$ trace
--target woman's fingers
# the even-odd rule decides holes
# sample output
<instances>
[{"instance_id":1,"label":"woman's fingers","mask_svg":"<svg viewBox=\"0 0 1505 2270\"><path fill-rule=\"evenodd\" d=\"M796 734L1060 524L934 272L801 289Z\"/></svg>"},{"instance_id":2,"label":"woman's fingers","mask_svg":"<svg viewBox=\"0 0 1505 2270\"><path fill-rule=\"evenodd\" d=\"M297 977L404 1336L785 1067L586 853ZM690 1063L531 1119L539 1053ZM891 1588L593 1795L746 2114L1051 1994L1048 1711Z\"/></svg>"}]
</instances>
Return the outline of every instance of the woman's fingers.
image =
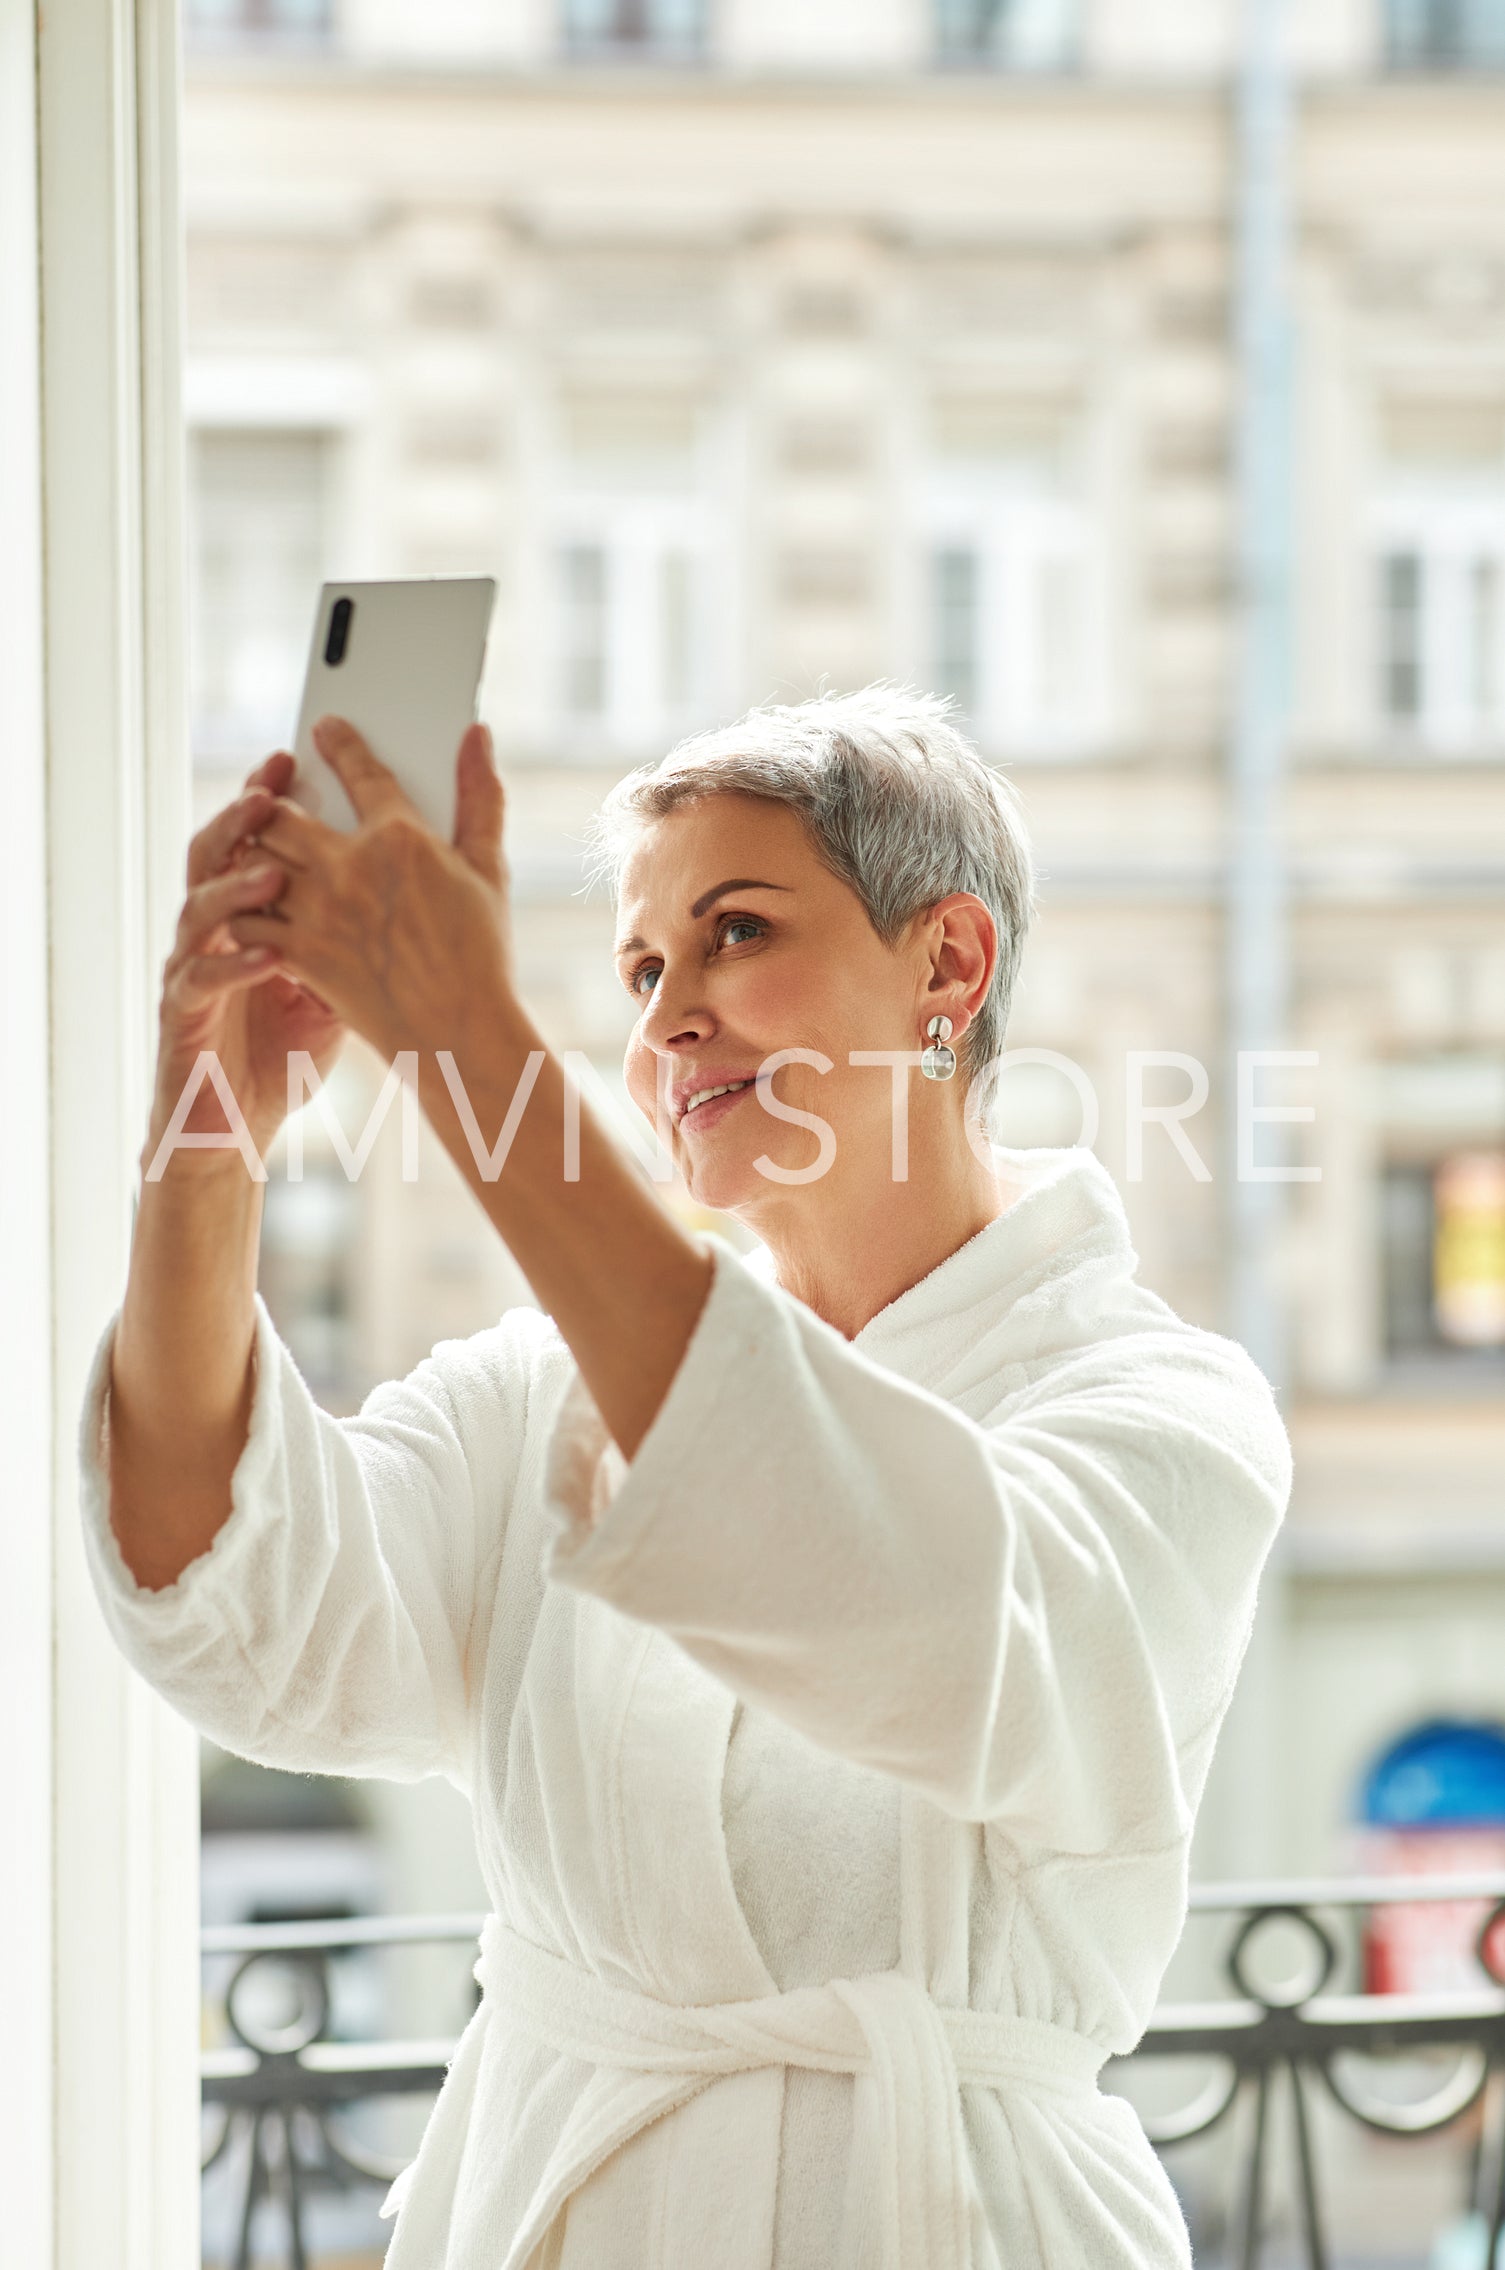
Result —
<instances>
[{"instance_id":1,"label":"woman's fingers","mask_svg":"<svg viewBox=\"0 0 1505 2270\"><path fill-rule=\"evenodd\" d=\"M364 820L386 809L416 809L391 770L378 760L364 739L349 722L332 714L320 718L311 729L316 748L341 782L359 819Z\"/></svg>"},{"instance_id":2,"label":"woman's fingers","mask_svg":"<svg viewBox=\"0 0 1505 2270\"><path fill-rule=\"evenodd\" d=\"M283 889L287 878L287 869L272 859L215 876L191 889L181 910L176 936L176 947L185 950L203 945L214 930L231 915L269 902Z\"/></svg>"},{"instance_id":3,"label":"woman's fingers","mask_svg":"<svg viewBox=\"0 0 1505 2270\"><path fill-rule=\"evenodd\" d=\"M311 867L317 859L320 839L327 839L336 832L286 797L276 796L271 799L266 816L257 823L256 832L258 844L275 853L289 866L301 870Z\"/></svg>"},{"instance_id":4,"label":"woman's fingers","mask_svg":"<svg viewBox=\"0 0 1505 2270\"><path fill-rule=\"evenodd\" d=\"M215 815L195 834L190 843L187 862L187 879L190 886L199 884L225 867L237 845L255 831L260 822L268 816L275 800L269 788L258 785Z\"/></svg>"},{"instance_id":5,"label":"woman's fingers","mask_svg":"<svg viewBox=\"0 0 1505 2270\"><path fill-rule=\"evenodd\" d=\"M453 835L454 848L495 887L503 881L502 829L505 800L503 786L495 766L491 733L485 724L473 724L462 737L456 758L456 814Z\"/></svg>"},{"instance_id":6,"label":"woman's fingers","mask_svg":"<svg viewBox=\"0 0 1505 2270\"><path fill-rule=\"evenodd\" d=\"M180 989L200 1001L213 994L221 994L264 979L275 971L278 957L274 950L265 946L229 953L189 955L180 964L176 973Z\"/></svg>"},{"instance_id":7,"label":"woman's fingers","mask_svg":"<svg viewBox=\"0 0 1505 2270\"><path fill-rule=\"evenodd\" d=\"M260 786L268 788L275 794L282 793L296 769L296 759L291 751L279 750L273 752L247 776L245 785L247 790Z\"/></svg>"},{"instance_id":8,"label":"woman's fingers","mask_svg":"<svg viewBox=\"0 0 1505 2270\"><path fill-rule=\"evenodd\" d=\"M242 795L214 816L191 839L187 860L187 882L192 886L223 870L245 847L245 843L271 811L276 800L289 785L296 769L296 758L288 751L275 751L248 774Z\"/></svg>"}]
</instances>

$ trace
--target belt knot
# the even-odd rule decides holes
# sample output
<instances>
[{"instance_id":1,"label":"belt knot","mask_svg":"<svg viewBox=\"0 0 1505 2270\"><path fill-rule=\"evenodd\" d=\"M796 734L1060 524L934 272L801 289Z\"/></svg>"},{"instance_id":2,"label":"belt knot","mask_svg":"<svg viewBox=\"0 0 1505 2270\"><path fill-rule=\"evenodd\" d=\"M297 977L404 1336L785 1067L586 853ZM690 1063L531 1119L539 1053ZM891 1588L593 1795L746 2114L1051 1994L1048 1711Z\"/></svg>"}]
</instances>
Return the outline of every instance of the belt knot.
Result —
<instances>
[{"instance_id":1,"label":"belt knot","mask_svg":"<svg viewBox=\"0 0 1505 2270\"><path fill-rule=\"evenodd\" d=\"M866 2181L857 2188L875 2229L851 2236L852 2260L892 2270L974 2270L974 2233L983 2223L961 2113L960 2084L1052 2094L1093 2095L1107 2050L1081 2034L1045 2021L939 2004L916 1978L897 1970L872 1973L762 1997L679 2006L614 1983L528 1940L493 1914L484 1926L475 1973L498 2020L597 2070L583 2106L557 2150L500 2270L522 2270L571 2192L638 2131L722 2076L782 2065L852 2075L860 2087L854 2111L854 2148L865 2160Z\"/></svg>"}]
</instances>

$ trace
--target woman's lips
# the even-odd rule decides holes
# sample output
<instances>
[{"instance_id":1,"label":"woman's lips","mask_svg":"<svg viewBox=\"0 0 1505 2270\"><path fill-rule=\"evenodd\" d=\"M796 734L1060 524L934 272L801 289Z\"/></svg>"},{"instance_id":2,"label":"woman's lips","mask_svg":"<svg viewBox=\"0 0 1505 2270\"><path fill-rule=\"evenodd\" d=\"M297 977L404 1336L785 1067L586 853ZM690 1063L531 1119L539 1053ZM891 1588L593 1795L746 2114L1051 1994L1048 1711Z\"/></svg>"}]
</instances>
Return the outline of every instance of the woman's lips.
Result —
<instances>
[{"instance_id":1,"label":"woman's lips","mask_svg":"<svg viewBox=\"0 0 1505 2270\"><path fill-rule=\"evenodd\" d=\"M680 1123L682 1128L689 1126L699 1127L703 1121L707 1125L716 1121L744 1097L755 1092L755 1087L751 1083L746 1087L729 1091L702 1103L684 1116Z\"/></svg>"}]
</instances>

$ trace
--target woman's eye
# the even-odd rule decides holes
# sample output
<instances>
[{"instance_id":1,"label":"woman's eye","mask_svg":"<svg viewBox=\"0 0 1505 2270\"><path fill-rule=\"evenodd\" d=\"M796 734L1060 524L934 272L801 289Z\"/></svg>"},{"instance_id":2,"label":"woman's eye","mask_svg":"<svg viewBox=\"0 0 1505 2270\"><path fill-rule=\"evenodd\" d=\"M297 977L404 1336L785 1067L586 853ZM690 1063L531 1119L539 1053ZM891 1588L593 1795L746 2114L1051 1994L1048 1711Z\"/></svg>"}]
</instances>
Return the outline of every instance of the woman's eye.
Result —
<instances>
[{"instance_id":1,"label":"woman's eye","mask_svg":"<svg viewBox=\"0 0 1505 2270\"><path fill-rule=\"evenodd\" d=\"M722 947L730 942L734 948L746 943L734 933L744 930L748 938L762 938L767 925L754 915L727 915L714 940ZM651 979L662 975L657 962L645 962L641 969L634 969L627 983L627 990L644 1002L651 993Z\"/></svg>"}]
</instances>

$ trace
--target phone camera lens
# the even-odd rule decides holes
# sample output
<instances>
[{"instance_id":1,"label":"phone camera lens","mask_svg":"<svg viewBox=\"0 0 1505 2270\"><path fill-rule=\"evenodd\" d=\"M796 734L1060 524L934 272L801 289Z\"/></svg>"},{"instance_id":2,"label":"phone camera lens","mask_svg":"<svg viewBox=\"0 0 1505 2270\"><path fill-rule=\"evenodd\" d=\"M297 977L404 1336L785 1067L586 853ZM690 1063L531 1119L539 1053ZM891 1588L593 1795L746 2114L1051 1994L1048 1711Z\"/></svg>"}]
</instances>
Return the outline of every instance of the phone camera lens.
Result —
<instances>
[{"instance_id":1,"label":"phone camera lens","mask_svg":"<svg viewBox=\"0 0 1505 2270\"><path fill-rule=\"evenodd\" d=\"M335 603L331 612L324 654L325 664L337 667L344 659L348 642L350 624L353 613L353 601L348 597L341 597Z\"/></svg>"}]
</instances>

